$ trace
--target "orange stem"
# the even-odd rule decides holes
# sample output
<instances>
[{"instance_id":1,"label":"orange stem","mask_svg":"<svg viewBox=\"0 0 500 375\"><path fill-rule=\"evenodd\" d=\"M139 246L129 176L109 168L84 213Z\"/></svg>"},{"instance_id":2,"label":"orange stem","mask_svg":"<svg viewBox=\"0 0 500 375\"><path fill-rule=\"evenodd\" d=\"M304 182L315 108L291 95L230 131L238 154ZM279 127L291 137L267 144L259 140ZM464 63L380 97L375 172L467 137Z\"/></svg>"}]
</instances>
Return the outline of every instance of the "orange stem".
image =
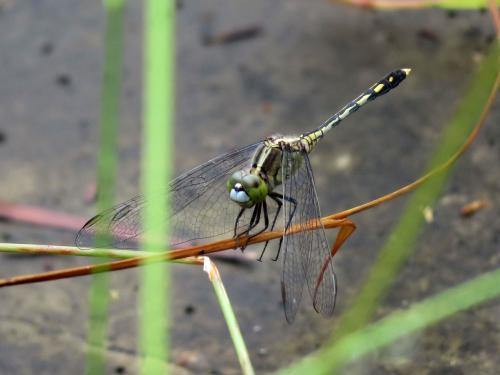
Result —
<instances>
[{"instance_id":1,"label":"orange stem","mask_svg":"<svg viewBox=\"0 0 500 375\"><path fill-rule=\"evenodd\" d=\"M16 276L4 279L0 279L0 288L2 287L54 280L73 277L82 276L98 273L114 271L132 268L139 266L143 263L149 263L174 260L200 256L216 252L237 248L243 243L248 240L248 245L267 241L279 238L283 235L283 231L278 231L266 232L249 239L247 236L236 239L229 239L182 249L178 249L162 252L157 255L149 255L146 257L139 257L93 265L88 265L28 275ZM338 226L345 221L328 218L322 218L321 223L325 229L330 229ZM320 225L320 221L314 224L310 224L305 227L303 225L291 227L287 233L294 233L305 230L312 230L317 229Z\"/></svg>"},{"instance_id":2,"label":"orange stem","mask_svg":"<svg viewBox=\"0 0 500 375\"><path fill-rule=\"evenodd\" d=\"M357 7L371 9L417 9L429 7L434 5L436 1L428 0L331 0L334 2L352 6Z\"/></svg>"},{"instance_id":3,"label":"orange stem","mask_svg":"<svg viewBox=\"0 0 500 375\"><path fill-rule=\"evenodd\" d=\"M490 13L492 17L493 23L496 30L497 38L498 39L500 39L500 16L497 4L496 5L496 0L489 0L488 4Z\"/></svg>"}]
</instances>

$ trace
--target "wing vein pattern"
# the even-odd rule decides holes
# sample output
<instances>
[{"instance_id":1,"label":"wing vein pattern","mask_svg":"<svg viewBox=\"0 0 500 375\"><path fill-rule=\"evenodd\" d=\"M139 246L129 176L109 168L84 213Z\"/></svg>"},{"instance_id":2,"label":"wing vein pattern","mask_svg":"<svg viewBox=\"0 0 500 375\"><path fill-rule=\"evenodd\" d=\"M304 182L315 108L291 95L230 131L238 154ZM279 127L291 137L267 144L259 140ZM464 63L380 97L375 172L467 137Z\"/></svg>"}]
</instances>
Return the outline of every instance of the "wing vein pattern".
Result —
<instances>
[{"instance_id":1,"label":"wing vein pattern","mask_svg":"<svg viewBox=\"0 0 500 375\"><path fill-rule=\"evenodd\" d=\"M172 247L198 243L205 239L209 239L229 233L232 229L239 207L230 200L226 185L227 178L237 170L244 168L250 162L255 151L262 142L258 142L215 158L181 175L172 181L167 192L161 192L157 194L170 194L170 214L169 223L172 235L170 243ZM111 237L109 241L99 242L99 247L136 248L143 232L142 223L142 217L143 207L150 203L141 196L137 196L101 213L89 220L79 232L76 238L76 245L80 247L96 247L96 234L101 231ZM241 218L241 223L248 223L248 213Z\"/></svg>"},{"instance_id":2,"label":"wing vein pattern","mask_svg":"<svg viewBox=\"0 0 500 375\"><path fill-rule=\"evenodd\" d=\"M320 221L320 213L310 161L306 152L302 152L283 150L282 172L283 184L284 218L285 226L290 223L284 235L283 246L284 251L282 277L282 294L287 322L293 322L302 296L303 285L306 284L316 311L325 316L331 316L334 310L336 294L336 282L331 259L329 245L323 228ZM289 227L298 227L304 230L292 233L288 233ZM305 230L310 225L318 225L320 229L312 230Z\"/></svg>"}]
</instances>

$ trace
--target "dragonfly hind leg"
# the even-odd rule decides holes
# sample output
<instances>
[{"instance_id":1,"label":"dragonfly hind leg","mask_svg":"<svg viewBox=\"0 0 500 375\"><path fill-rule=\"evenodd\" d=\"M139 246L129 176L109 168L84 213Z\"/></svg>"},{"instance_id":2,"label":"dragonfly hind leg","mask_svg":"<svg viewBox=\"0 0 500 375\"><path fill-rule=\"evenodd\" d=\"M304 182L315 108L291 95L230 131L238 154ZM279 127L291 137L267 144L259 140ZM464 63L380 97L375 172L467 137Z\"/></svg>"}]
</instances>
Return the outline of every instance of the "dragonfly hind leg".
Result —
<instances>
[{"instance_id":1,"label":"dragonfly hind leg","mask_svg":"<svg viewBox=\"0 0 500 375\"><path fill-rule=\"evenodd\" d=\"M237 217L235 221L234 230L234 234L233 238L236 238L237 236L237 234L238 224L241 217L245 211L247 209L244 207L242 207L239 212Z\"/></svg>"},{"instance_id":2,"label":"dragonfly hind leg","mask_svg":"<svg viewBox=\"0 0 500 375\"><path fill-rule=\"evenodd\" d=\"M290 216L286 225L284 229L284 233L287 231L290 225L295 213L297 206L297 201L294 199L290 197L283 196L283 199L287 201L293 205L293 209L291 211ZM274 261L277 261L279 257L281 249L284 236L282 236L279 241L278 250L275 257L271 259Z\"/></svg>"},{"instance_id":3,"label":"dragonfly hind leg","mask_svg":"<svg viewBox=\"0 0 500 375\"><path fill-rule=\"evenodd\" d=\"M282 199L282 195L274 192L268 195L273 201L275 201L278 207L273 219L273 221L270 230L272 231L274 228L283 204ZM269 243L267 240L262 251L260 255L257 259L257 260L261 262L264 254L266 250Z\"/></svg>"},{"instance_id":4,"label":"dragonfly hind leg","mask_svg":"<svg viewBox=\"0 0 500 375\"><path fill-rule=\"evenodd\" d=\"M287 224L285 230L289 227L297 206L296 200L290 197L284 196L278 193L272 193L268 196L275 201L278 206L277 210L274 216L272 224L270 229L271 231L274 229L275 225L283 204L283 200L290 202L293 206L291 214ZM271 260L277 261L279 257L281 247L283 239L281 236L279 243L278 250L276 256ZM262 261L263 256L267 248L269 241L266 241L263 249L260 255L257 259L258 261Z\"/></svg>"}]
</instances>

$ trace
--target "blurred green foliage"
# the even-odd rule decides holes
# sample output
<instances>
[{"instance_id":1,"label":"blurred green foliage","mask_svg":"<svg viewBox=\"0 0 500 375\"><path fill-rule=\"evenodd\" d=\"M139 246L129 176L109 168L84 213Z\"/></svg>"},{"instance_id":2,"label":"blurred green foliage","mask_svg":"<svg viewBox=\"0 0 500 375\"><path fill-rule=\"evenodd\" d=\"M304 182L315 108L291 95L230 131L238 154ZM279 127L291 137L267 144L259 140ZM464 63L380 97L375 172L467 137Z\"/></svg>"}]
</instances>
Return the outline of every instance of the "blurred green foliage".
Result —
<instances>
[{"instance_id":1,"label":"blurred green foliage","mask_svg":"<svg viewBox=\"0 0 500 375\"><path fill-rule=\"evenodd\" d=\"M115 183L117 160L117 136L120 110L121 78L123 41L123 0L114 0L112 1L104 1L105 22L104 47L100 112L100 141L97 184L98 197L97 206L98 211L102 211L113 205L113 199ZM100 273L92 276L89 294L89 314L87 338L87 351L86 374L105 374L105 360L108 326L109 282L109 273ZM103 227L102 233L98 233L97 242L106 242L106 233ZM107 260L99 260L96 262L104 262Z\"/></svg>"}]
</instances>

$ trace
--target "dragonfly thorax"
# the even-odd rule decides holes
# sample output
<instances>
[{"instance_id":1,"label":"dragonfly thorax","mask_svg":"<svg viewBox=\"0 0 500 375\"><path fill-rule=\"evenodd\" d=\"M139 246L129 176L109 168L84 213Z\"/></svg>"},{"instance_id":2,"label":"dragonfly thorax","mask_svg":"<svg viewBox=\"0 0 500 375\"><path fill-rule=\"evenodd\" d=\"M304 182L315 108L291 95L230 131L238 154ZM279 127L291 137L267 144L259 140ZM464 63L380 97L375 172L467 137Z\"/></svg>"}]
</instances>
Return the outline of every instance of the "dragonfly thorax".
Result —
<instances>
[{"instance_id":1,"label":"dragonfly thorax","mask_svg":"<svg viewBox=\"0 0 500 375\"><path fill-rule=\"evenodd\" d=\"M265 180L259 175L246 170L241 170L234 173L227 181L227 189L230 194L230 199L236 203L243 207L249 208L260 202L264 201L269 192L269 187Z\"/></svg>"}]
</instances>

